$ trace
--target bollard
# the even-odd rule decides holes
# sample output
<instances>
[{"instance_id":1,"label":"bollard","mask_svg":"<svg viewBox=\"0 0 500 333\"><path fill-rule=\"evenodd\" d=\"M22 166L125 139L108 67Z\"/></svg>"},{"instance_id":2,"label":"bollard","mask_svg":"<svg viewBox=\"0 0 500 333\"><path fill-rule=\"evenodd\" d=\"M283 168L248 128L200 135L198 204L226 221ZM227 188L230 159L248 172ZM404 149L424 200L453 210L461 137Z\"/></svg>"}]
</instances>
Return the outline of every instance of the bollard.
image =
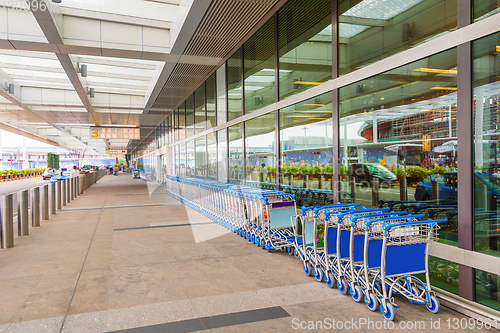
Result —
<instances>
[{"instance_id":1,"label":"bollard","mask_svg":"<svg viewBox=\"0 0 500 333\"><path fill-rule=\"evenodd\" d=\"M400 200L403 201L407 201L407 182L405 174L400 180Z\"/></svg>"},{"instance_id":2,"label":"bollard","mask_svg":"<svg viewBox=\"0 0 500 333\"><path fill-rule=\"evenodd\" d=\"M70 203L71 199L71 187L70 182L71 184L71 179L67 179L66 181L66 185L67 193L66 192L67 203Z\"/></svg>"},{"instance_id":3,"label":"bollard","mask_svg":"<svg viewBox=\"0 0 500 333\"><path fill-rule=\"evenodd\" d=\"M431 181L432 187L432 200L438 205L440 204L439 191L439 185L437 181Z\"/></svg>"},{"instance_id":4,"label":"bollard","mask_svg":"<svg viewBox=\"0 0 500 333\"><path fill-rule=\"evenodd\" d=\"M60 180L58 181L57 182L57 208L58 210L62 210L62 187L61 180Z\"/></svg>"},{"instance_id":5,"label":"bollard","mask_svg":"<svg viewBox=\"0 0 500 333\"><path fill-rule=\"evenodd\" d=\"M44 185L42 188L42 219L45 220L49 220L50 216L49 209L49 194L48 185Z\"/></svg>"},{"instance_id":6,"label":"bollard","mask_svg":"<svg viewBox=\"0 0 500 333\"><path fill-rule=\"evenodd\" d=\"M76 178L74 177L72 178L71 179L71 186L72 200L75 200L76 196L75 191L76 187L75 186L75 180Z\"/></svg>"},{"instance_id":7,"label":"bollard","mask_svg":"<svg viewBox=\"0 0 500 333\"><path fill-rule=\"evenodd\" d=\"M13 195L11 194L4 197L2 208L1 229L2 233L1 236L1 248L10 248L14 247L14 238L13 215L14 211L13 202Z\"/></svg>"},{"instance_id":8,"label":"bollard","mask_svg":"<svg viewBox=\"0 0 500 333\"><path fill-rule=\"evenodd\" d=\"M40 225L40 188L36 186L33 190L32 195L32 226L35 227L39 227Z\"/></svg>"},{"instance_id":9,"label":"bollard","mask_svg":"<svg viewBox=\"0 0 500 333\"><path fill-rule=\"evenodd\" d=\"M372 180L372 206L374 207L378 207L379 205L379 179L375 177Z\"/></svg>"},{"instance_id":10,"label":"bollard","mask_svg":"<svg viewBox=\"0 0 500 333\"><path fill-rule=\"evenodd\" d=\"M56 185L55 183L51 183L50 185L51 189L50 203L51 209L51 214L56 214Z\"/></svg>"},{"instance_id":11,"label":"bollard","mask_svg":"<svg viewBox=\"0 0 500 333\"><path fill-rule=\"evenodd\" d=\"M18 203L18 236L25 236L29 235L29 217L28 212L29 198L29 194L28 190L25 190L21 192L20 199Z\"/></svg>"},{"instance_id":12,"label":"bollard","mask_svg":"<svg viewBox=\"0 0 500 333\"><path fill-rule=\"evenodd\" d=\"M352 196L352 202L354 203L356 200L356 180L355 176L352 176L350 180L350 189Z\"/></svg>"},{"instance_id":13,"label":"bollard","mask_svg":"<svg viewBox=\"0 0 500 333\"><path fill-rule=\"evenodd\" d=\"M62 182L62 205L65 206L66 206L67 202L66 199L67 201L66 192L66 181L67 180L63 179L59 181Z\"/></svg>"}]
</instances>

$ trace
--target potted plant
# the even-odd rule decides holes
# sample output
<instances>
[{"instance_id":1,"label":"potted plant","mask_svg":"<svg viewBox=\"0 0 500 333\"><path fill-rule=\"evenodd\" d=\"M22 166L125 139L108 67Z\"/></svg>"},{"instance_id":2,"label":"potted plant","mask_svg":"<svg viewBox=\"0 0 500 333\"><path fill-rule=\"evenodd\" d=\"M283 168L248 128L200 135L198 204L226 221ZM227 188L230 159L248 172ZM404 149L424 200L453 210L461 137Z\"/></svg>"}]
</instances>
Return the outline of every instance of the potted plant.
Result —
<instances>
[{"instance_id":1,"label":"potted plant","mask_svg":"<svg viewBox=\"0 0 500 333\"><path fill-rule=\"evenodd\" d=\"M410 183L414 184L423 180L428 174L427 170L425 168L421 167L409 167L407 168L406 169L407 179L408 183Z\"/></svg>"},{"instance_id":2,"label":"potted plant","mask_svg":"<svg viewBox=\"0 0 500 333\"><path fill-rule=\"evenodd\" d=\"M340 168L340 173L343 181L346 181L347 179L348 167L343 165L341 165Z\"/></svg>"},{"instance_id":3,"label":"potted plant","mask_svg":"<svg viewBox=\"0 0 500 333\"><path fill-rule=\"evenodd\" d=\"M326 165L325 168L325 172L330 175L334 174L333 173L333 166L331 165Z\"/></svg>"},{"instance_id":4,"label":"potted plant","mask_svg":"<svg viewBox=\"0 0 500 333\"><path fill-rule=\"evenodd\" d=\"M293 174L298 174L299 172L300 171L298 166L291 166L290 168L290 172Z\"/></svg>"}]
</instances>

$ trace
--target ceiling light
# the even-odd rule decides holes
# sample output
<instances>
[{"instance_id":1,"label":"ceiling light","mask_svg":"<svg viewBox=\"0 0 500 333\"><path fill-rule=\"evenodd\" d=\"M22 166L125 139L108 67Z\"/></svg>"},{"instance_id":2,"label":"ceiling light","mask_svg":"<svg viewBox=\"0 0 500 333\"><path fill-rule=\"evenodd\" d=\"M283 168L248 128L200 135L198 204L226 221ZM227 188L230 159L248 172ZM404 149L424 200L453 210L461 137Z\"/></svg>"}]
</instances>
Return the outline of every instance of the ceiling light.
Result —
<instances>
[{"instance_id":1,"label":"ceiling light","mask_svg":"<svg viewBox=\"0 0 500 333\"><path fill-rule=\"evenodd\" d=\"M432 87L429 89L436 90L448 90L455 91L458 89L455 87L445 87L435 86L437 87Z\"/></svg>"},{"instance_id":2,"label":"ceiling light","mask_svg":"<svg viewBox=\"0 0 500 333\"><path fill-rule=\"evenodd\" d=\"M496 52L500 52L500 47L498 44L496 47Z\"/></svg>"},{"instance_id":3,"label":"ceiling light","mask_svg":"<svg viewBox=\"0 0 500 333\"><path fill-rule=\"evenodd\" d=\"M83 64L78 68L78 73L81 73L82 78L83 77L87 77L87 65Z\"/></svg>"},{"instance_id":4,"label":"ceiling light","mask_svg":"<svg viewBox=\"0 0 500 333\"><path fill-rule=\"evenodd\" d=\"M324 104L304 104L302 105L309 106L320 106L321 107L326 105Z\"/></svg>"},{"instance_id":5,"label":"ceiling light","mask_svg":"<svg viewBox=\"0 0 500 333\"><path fill-rule=\"evenodd\" d=\"M101 127L137 127L137 125L131 125L115 124L102 124Z\"/></svg>"},{"instance_id":6,"label":"ceiling light","mask_svg":"<svg viewBox=\"0 0 500 333\"><path fill-rule=\"evenodd\" d=\"M96 97L95 96L95 93L94 88L90 88L88 92L88 95L92 98Z\"/></svg>"},{"instance_id":7,"label":"ceiling light","mask_svg":"<svg viewBox=\"0 0 500 333\"><path fill-rule=\"evenodd\" d=\"M457 70L452 69L448 70L441 69L425 68L418 68L413 71L417 71L429 73L448 74L457 74Z\"/></svg>"},{"instance_id":8,"label":"ceiling light","mask_svg":"<svg viewBox=\"0 0 500 333\"><path fill-rule=\"evenodd\" d=\"M57 3L58 4L62 2L62 0L52 0L53 3Z\"/></svg>"},{"instance_id":9,"label":"ceiling light","mask_svg":"<svg viewBox=\"0 0 500 333\"><path fill-rule=\"evenodd\" d=\"M6 87L6 92L8 92L10 94L14 94L14 84L8 84L7 89Z\"/></svg>"},{"instance_id":10,"label":"ceiling light","mask_svg":"<svg viewBox=\"0 0 500 333\"><path fill-rule=\"evenodd\" d=\"M312 85L320 85L324 83L322 82L317 82L301 81L296 81L292 82L295 84Z\"/></svg>"}]
</instances>

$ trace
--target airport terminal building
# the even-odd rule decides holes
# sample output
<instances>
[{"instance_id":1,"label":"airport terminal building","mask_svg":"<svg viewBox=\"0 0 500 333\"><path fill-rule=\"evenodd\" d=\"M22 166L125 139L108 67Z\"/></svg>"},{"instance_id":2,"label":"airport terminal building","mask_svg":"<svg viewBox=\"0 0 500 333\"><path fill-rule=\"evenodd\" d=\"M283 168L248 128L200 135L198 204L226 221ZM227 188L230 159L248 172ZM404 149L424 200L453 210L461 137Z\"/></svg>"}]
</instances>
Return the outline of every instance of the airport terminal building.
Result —
<instances>
[{"instance_id":1,"label":"airport terminal building","mask_svg":"<svg viewBox=\"0 0 500 333\"><path fill-rule=\"evenodd\" d=\"M147 180L165 183L167 175L190 176L295 193L298 205L318 205L327 203L356 201L367 207L383 206L422 214L432 218L447 217L449 222L441 226L439 242L430 248L431 282L448 295L490 310L500 310L500 216L498 212L500 193L500 110L500 2L488 0L323 1L287 1L234 2L212 1L182 52L182 57L194 60L170 66L168 80L149 111L162 119L144 140L130 148L131 158Z\"/></svg>"}]
</instances>

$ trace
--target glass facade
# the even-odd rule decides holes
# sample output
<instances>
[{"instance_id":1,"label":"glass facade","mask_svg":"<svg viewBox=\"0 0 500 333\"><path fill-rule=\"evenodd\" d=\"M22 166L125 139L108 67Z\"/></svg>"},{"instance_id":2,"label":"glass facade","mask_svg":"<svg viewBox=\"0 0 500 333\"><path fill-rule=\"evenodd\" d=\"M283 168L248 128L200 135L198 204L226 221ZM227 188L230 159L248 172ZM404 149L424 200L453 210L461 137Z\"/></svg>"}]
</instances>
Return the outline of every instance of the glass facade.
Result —
<instances>
[{"instance_id":1,"label":"glass facade","mask_svg":"<svg viewBox=\"0 0 500 333\"><path fill-rule=\"evenodd\" d=\"M424 218L446 218L439 232L439 247L458 246L470 255L491 255L492 263L498 261L500 233L498 207L500 163L500 106L500 33L493 28L490 35L471 38L472 55L455 46L468 42L450 42L444 35L457 29L457 0L357 1L339 0L337 14L331 16L332 2L321 0L307 1L289 0L232 54L228 54L215 71L133 153L135 160L154 171L157 161L152 153L160 146L171 155L172 174L193 175L228 182L282 190L295 194L298 206L327 204L336 201L360 203L367 207L382 207L424 214ZM497 275L468 266L458 257L441 258L440 253L433 252L429 259L431 284L459 295L473 291L473 300L500 310ZM474 0L470 17L476 21L498 14L499 1ZM466 133L472 136L472 165L458 165L458 159L468 155ZM473 220L459 219L459 202L472 208ZM459 183L460 175L472 176L472 184ZM470 107L457 101L470 93ZM469 58L472 70L456 65ZM458 281L459 270L462 276L475 277L474 281ZM459 125L459 115L474 117L474 121L466 120ZM442 46L430 40L439 40L450 46ZM226 124L245 115L231 127ZM414 48L418 58L412 53L400 53ZM467 36L474 36L474 30L469 28ZM471 82L472 87L458 91ZM149 178L157 177L152 171ZM217 126L217 131L207 131Z\"/></svg>"},{"instance_id":2,"label":"glass facade","mask_svg":"<svg viewBox=\"0 0 500 333\"><path fill-rule=\"evenodd\" d=\"M293 0L287 2L278 12L279 87L279 95L282 99L320 84L332 78L332 46L331 1L325 0L304 1L298 0Z\"/></svg>"},{"instance_id":3,"label":"glass facade","mask_svg":"<svg viewBox=\"0 0 500 333\"><path fill-rule=\"evenodd\" d=\"M243 152L242 129L242 124L240 124L229 127L229 182L236 184L241 184L244 178L243 167Z\"/></svg>"},{"instance_id":4,"label":"glass facade","mask_svg":"<svg viewBox=\"0 0 500 333\"><path fill-rule=\"evenodd\" d=\"M241 69L242 65L241 52L241 48L231 56L227 61L227 81L228 103L228 121L240 117L242 114L242 88Z\"/></svg>"},{"instance_id":5,"label":"glass facade","mask_svg":"<svg viewBox=\"0 0 500 333\"><path fill-rule=\"evenodd\" d=\"M296 195L297 206L305 206L329 204L333 202L332 182L333 178L333 152L332 148L333 140L332 113L332 94L328 93L279 110L281 162L281 186L283 190Z\"/></svg>"},{"instance_id":6,"label":"glass facade","mask_svg":"<svg viewBox=\"0 0 500 333\"><path fill-rule=\"evenodd\" d=\"M457 163L458 149L456 144L457 60L456 48L421 59L415 62L341 88L339 93L341 158L340 172L341 190L343 200L355 201L367 207L384 206L399 210L412 209L412 213L423 213L432 218L441 217L449 217L449 222L440 229L440 241L456 245L458 241L457 201L458 197L457 174ZM416 201L412 205L407 201Z\"/></svg>"},{"instance_id":7,"label":"glass facade","mask_svg":"<svg viewBox=\"0 0 500 333\"><path fill-rule=\"evenodd\" d=\"M444 34L455 29L457 25L457 0L411 0L392 2L381 0L370 1L368 6L365 0L360 2L344 0L339 2L339 71L341 75L348 73L394 54L413 47L436 36Z\"/></svg>"},{"instance_id":8,"label":"glass facade","mask_svg":"<svg viewBox=\"0 0 500 333\"><path fill-rule=\"evenodd\" d=\"M275 187L276 177L275 130L275 112L270 113L245 122L246 172L246 183L253 186L265 188L271 188Z\"/></svg>"},{"instance_id":9,"label":"glass facade","mask_svg":"<svg viewBox=\"0 0 500 333\"><path fill-rule=\"evenodd\" d=\"M249 113L275 102L275 78L274 41L274 19L272 18L265 23L243 46L244 60L244 85L245 113Z\"/></svg>"},{"instance_id":10,"label":"glass facade","mask_svg":"<svg viewBox=\"0 0 500 333\"><path fill-rule=\"evenodd\" d=\"M488 17L498 13L500 12L500 1L496 0L473 0L473 15L474 21L477 21Z\"/></svg>"},{"instance_id":11,"label":"glass facade","mask_svg":"<svg viewBox=\"0 0 500 333\"><path fill-rule=\"evenodd\" d=\"M473 42L474 74L474 149L474 217L474 234L475 238L474 247L476 251L500 256L500 217L498 213L500 194L500 148L499 144L500 136L499 132L500 128L500 60L497 55L500 48L500 32Z\"/></svg>"}]
</instances>

